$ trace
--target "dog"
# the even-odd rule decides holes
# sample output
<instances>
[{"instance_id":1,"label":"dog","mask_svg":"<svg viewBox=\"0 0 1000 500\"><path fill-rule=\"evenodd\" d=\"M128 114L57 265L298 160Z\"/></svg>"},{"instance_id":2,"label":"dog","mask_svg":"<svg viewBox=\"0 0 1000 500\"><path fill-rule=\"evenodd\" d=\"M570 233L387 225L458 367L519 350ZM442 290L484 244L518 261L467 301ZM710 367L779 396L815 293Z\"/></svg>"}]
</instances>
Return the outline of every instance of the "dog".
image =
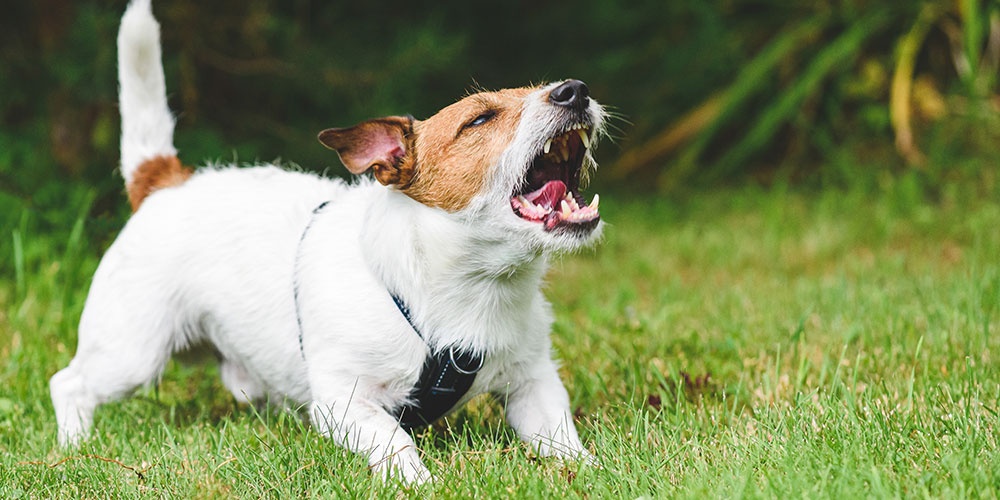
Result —
<instances>
[{"instance_id":1,"label":"dog","mask_svg":"<svg viewBox=\"0 0 1000 500\"><path fill-rule=\"evenodd\" d=\"M434 420L479 394L490 393L503 405L508 424L540 455L594 461L575 430L567 392L558 376L549 337L553 312L540 290L549 257L593 245L603 232L596 194L587 204L580 187L596 166L591 151L603 134L606 113L578 80L467 95L423 121L406 116L380 117L351 127L323 130L318 141L336 152L355 180L347 182L270 165L192 169L181 163L173 143L174 118L168 107L157 24L149 0L132 0L123 16L117 41L122 124L121 169L133 213L97 268L79 324L77 352L68 366L51 377L50 388L61 446L73 446L90 434L95 408L156 381L173 353L198 344L210 344L219 356L221 381L240 403L277 398L302 405L317 431L366 458L375 474L416 484L431 478L408 431Z\"/></svg>"}]
</instances>

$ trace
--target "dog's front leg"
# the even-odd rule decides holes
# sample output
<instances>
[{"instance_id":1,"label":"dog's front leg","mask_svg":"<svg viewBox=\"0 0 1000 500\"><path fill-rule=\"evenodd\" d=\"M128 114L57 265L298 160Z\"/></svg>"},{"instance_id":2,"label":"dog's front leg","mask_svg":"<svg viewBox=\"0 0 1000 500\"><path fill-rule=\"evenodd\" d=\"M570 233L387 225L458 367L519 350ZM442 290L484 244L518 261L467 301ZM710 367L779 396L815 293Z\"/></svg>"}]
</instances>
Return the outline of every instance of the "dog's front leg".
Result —
<instances>
[{"instance_id":1,"label":"dog's front leg","mask_svg":"<svg viewBox=\"0 0 1000 500\"><path fill-rule=\"evenodd\" d=\"M421 460L412 438L398 424L397 420L376 404L356 397L348 397L324 403L317 401L312 404L311 414L314 424L319 432L334 439L338 444L355 452L366 456L370 467L375 474L387 479L395 477L406 483L417 484L425 482L431 479L430 473Z\"/></svg>"},{"instance_id":2,"label":"dog's front leg","mask_svg":"<svg viewBox=\"0 0 1000 500\"><path fill-rule=\"evenodd\" d=\"M546 359L521 373L521 376L511 381L507 391L497 395L504 402L507 420L523 441L530 444L539 455L582 459L592 463L596 462L592 455L584 448L574 424L569 402L568 394L558 376L555 364L550 360Z\"/></svg>"}]
</instances>

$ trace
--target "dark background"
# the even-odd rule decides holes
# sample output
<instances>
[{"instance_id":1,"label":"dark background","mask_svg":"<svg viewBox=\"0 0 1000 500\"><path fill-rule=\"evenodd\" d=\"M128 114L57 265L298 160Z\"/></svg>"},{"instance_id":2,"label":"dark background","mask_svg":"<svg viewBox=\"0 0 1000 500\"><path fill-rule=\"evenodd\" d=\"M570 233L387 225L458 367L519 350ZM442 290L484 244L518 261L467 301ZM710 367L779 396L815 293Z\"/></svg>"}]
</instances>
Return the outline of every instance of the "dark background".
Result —
<instances>
[{"instance_id":1,"label":"dark background","mask_svg":"<svg viewBox=\"0 0 1000 500\"><path fill-rule=\"evenodd\" d=\"M316 131L377 116L409 113L421 119L477 88L495 89L574 77L588 82L593 96L613 111L612 136L598 151L602 167L596 181L605 189L670 194L750 183L874 189L888 179L911 178L923 195L932 196L939 185L962 178L991 190L996 186L998 125L997 66L1000 55L1000 9L995 1L807 1L761 0L599 1L429 2L395 1L337 2L258 0L161 0L153 3L161 25L170 104L178 116L176 142L184 162L285 160L312 170L342 174L336 156L316 143ZM3 224L16 224L26 210L45 223L59 225L76 219L82 198L92 219L108 218L113 228L127 212L116 173L118 130L115 36L125 1L46 1L9 3L0 19L0 208Z\"/></svg>"}]
</instances>

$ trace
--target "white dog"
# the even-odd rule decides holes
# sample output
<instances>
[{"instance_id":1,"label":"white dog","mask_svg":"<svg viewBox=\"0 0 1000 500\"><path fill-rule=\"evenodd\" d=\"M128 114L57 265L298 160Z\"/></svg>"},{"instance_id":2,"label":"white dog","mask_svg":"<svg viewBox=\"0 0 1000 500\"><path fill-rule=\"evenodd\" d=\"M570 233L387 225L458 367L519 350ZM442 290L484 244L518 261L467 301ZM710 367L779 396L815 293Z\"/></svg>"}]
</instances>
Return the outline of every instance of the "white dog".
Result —
<instances>
[{"instance_id":1,"label":"white dog","mask_svg":"<svg viewBox=\"0 0 1000 500\"><path fill-rule=\"evenodd\" d=\"M583 83L573 79L544 86L474 93L423 121L394 116L319 133L320 142L337 151L350 172L374 174L353 184L271 166L206 168L193 173L177 159L160 58L159 28L148 0L134 0L123 16L118 39L121 121L121 167L134 213L103 258L94 277L80 323L77 353L68 367L53 375L50 384L61 444L73 445L90 433L95 408L156 380L173 352L206 342L219 352L222 382L241 402L276 397L306 404L315 427L344 447L365 455L375 471L411 482L430 478L406 429L431 421L482 393L492 393L504 406L509 425L541 455L590 459L574 427L568 398L551 357L551 309L540 290L549 255L591 245L601 232L596 195L589 206L579 192L582 177L595 166L589 151L602 130L605 114Z\"/></svg>"}]
</instances>

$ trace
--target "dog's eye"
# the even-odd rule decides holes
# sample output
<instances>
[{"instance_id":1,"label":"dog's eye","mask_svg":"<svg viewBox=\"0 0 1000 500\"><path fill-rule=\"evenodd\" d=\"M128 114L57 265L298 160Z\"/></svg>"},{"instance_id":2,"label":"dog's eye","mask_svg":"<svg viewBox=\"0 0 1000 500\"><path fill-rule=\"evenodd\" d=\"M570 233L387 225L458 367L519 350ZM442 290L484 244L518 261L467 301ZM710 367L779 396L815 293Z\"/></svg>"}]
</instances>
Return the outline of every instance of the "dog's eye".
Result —
<instances>
[{"instance_id":1,"label":"dog's eye","mask_svg":"<svg viewBox=\"0 0 1000 500\"><path fill-rule=\"evenodd\" d=\"M471 121L467 123L465 127L473 127L482 125L494 118L497 112L491 110L483 113L478 116Z\"/></svg>"}]
</instances>

